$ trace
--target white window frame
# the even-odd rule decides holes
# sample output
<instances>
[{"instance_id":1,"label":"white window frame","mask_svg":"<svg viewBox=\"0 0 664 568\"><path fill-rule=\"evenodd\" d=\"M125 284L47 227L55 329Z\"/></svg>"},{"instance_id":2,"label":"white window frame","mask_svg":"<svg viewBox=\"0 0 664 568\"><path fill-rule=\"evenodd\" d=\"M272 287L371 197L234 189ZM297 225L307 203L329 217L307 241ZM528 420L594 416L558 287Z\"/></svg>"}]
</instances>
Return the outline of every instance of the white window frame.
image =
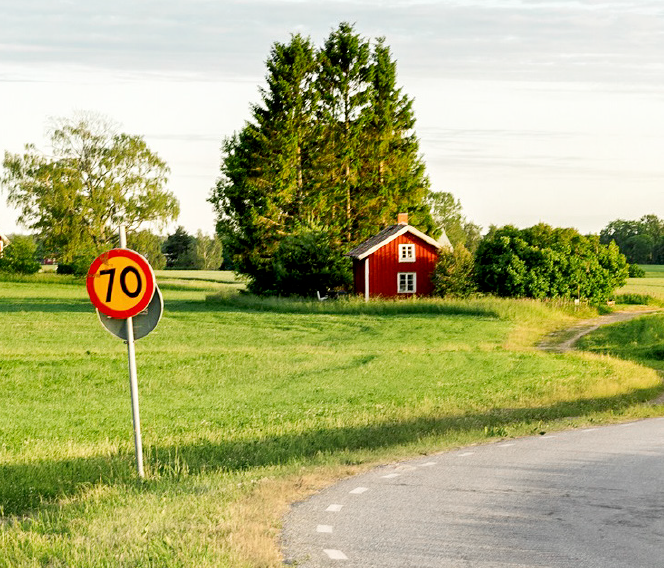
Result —
<instances>
[{"instance_id":1,"label":"white window frame","mask_svg":"<svg viewBox=\"0 0 664 568\"><path fill-rule=\"evenodd\" d=\"M414 272L398 272L397 275L397 290L399 294L415 294L417 289L417 274ZM406 276L405 282L406 284L406 289L402 289L401 284L401 276ZM408 289L408 276L412 276L412 289Z\"/></svg>"},{"instance_id":2,"label":"white window frame","mask_svg":"<svg viewBox=\"0 0 664 568\"><path fill-rule=\"evenodd\" d=\"M399 258L399 262L416 262L416 252L415 245L411 243L404 244L398 244Z\"/></svg>"}]
</instances>

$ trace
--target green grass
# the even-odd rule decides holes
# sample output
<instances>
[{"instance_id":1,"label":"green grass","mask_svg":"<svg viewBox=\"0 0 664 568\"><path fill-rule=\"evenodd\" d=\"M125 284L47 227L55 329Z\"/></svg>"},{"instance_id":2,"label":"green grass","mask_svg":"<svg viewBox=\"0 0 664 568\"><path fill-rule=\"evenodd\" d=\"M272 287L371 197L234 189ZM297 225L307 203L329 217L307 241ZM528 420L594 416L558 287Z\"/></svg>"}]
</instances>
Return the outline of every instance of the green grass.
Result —
<instances>
[{"instance_id":1,"label":"green grass","mask_svg":"<svg viewBox=\"0 0 664 568\"><path fill-rule=\"evenodd\" d=\"M609 354L623 359L636 361L641 364L664 372L664 315L656 314L626 322L604 327L581 339L578 346L585 350L603 354Z\"/></svg>"},{"instance_id":2,"label":"green grass","mask_svg":"<svg viewBox=\"0 0 664 568\"><path fill-rule=\"evenodd\" d=\"M664 265L640 265L646 272L646 278L632 278L628 279L627 284L617 291L617 300L620 301L620 296L635 297L633 296L650 297L641 303L652 305L664 306Z\"/></svg>"},{"instance_id":3,"label":"green grass","mask_svg":"<svg viewBox=\"0 0 664 568\"><path fill-rule=\"evenodd\" d=\"M638 265L646 272L646 278L657 278L664 279L664 265Z\"/></svg>"},{"instance_id":4,"label":"green grass","mask_svg":"<svg viewBox=\"0 0 664 568\"><path fill-rule=\"evenodd\" d=\"M463 302L299 302L257 299L236 293L241 284L223 273L201 279L168 271L157 273L165 298L165 314L157 330L137 343L138 374L147 481L138 484L135 474L125 345L102 329L86 296L83 281L49 275L0 282L0 329L9 331L0 340L0 482L0 566L279 566L274 536L279 520L274 503L294 497L302 481L318 475L327 480L354 467L491 439L542 432L548 429L657 414L660 410L640 404L662 391L656 372L601 355L542 353L528 347L546 332L573 320L569 308L535 302L486 299Z\"/></svg>"}]
</instances>

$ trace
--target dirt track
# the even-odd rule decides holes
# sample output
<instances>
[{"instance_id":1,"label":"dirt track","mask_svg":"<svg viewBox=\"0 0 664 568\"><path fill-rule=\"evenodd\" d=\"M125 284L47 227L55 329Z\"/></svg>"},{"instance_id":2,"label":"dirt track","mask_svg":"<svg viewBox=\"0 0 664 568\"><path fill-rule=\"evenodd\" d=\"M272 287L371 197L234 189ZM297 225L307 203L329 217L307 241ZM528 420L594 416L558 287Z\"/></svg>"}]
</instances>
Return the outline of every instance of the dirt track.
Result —
<instances>
[{"instance_id":1,"label":"dirt track","mask_svg":"<svg viewBox=\"0 0 664 568\"><path fill-rule=\"evenodd\" d=\"M624 312L618 312L586 320L581 321L572 327L561 331L556 332L546 337L538 346L541 350L560 353L569 351L573 349L574 345L580 338L602 326L633 319L645 315L655 313L662 310L653 309L649 310Z\"/></svg>"}]
</instances>

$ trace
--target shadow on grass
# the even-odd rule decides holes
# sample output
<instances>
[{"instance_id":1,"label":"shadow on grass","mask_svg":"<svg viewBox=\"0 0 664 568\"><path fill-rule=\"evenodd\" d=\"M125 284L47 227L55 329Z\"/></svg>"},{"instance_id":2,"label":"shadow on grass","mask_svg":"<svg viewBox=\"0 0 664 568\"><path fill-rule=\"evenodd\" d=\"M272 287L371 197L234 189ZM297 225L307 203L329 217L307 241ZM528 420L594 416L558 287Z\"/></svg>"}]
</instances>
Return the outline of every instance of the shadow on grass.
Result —
<instances>
[{"instance_id":1,"label":"shadow on grass","mask_svg":"<svg viewBox=\"0 0 664 568\"><path fill-rule=\"evenodd\" d=\"M491 435L501 435L502 429L519 424L536 424L540 422L580 416L593 412L619 411L654 398L662 389L658 387L638 390L618 396L563 402L548 407L513 409L497 409L482 413L468 414L460 416L424 417L398 422L379 422L371 425L334 428L324 427L301 433L216 443L204 441L184 446L152 447L145 463L158 479L170 478L174 483L183 470L193 475L203 471L217 471L234 472L259 467L298 462L304 464L320 455L332 455L343 451L349 459L348 452L367 451L405 445L424 438L476 431L480 440L487 428ZM134 471L134 456L130 454L108 456L97 456L64 460L46 460L33 463L0 465L0 501L4 515L22 515L51 503L56 499L74 495L93 485L134 485L136 481Z\"/></svg>"}]
</instances>

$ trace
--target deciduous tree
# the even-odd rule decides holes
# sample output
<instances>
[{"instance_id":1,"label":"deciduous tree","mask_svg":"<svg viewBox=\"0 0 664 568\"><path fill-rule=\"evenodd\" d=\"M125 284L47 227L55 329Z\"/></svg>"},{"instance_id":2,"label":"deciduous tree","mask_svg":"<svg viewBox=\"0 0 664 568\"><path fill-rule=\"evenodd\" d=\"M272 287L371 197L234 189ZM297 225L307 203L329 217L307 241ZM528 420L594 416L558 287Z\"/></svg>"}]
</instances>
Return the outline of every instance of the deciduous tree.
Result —
<instances>
[{"instance_id":1,"label":"deciduous tree","mask_svg":"<svg viewBox=\"0 0 664 568\"><path fill-rule=\"evenodd\" d=\"M47 251L57 256L60 261L69 262L77 255L93 255L108 247L116 237L117 226L123 223L131 233L145 223L165 223L178 217L179 205L174 195L165 189L168 168L163 160L149 148L142 137L118 132L114 125L99 116L88 114L54 121L50 133L51 152L47 154L38 150L35 145L27 144L23 154L5 153L2 184L7 192L7 202L20 210L19 222L37 233L43 240Z\"/></svg>"},{"instance_id":2,"label":"deciduous tree","mask_svg":"<svg viewBox=\"0 0 664 568\"><path fill-rule=\"evenodd\" d=\"M223 253L221 241L217 235L211 237L204 234L199 230L196 235L194 249L197 267L204 270L219 270L223 260Z\"/></svg>"},{"instance_id":3,"label":"deciduous tree","mask_svg":"<svg viewBox=\"0 0 664 568\"><path fill-rule=\"evenodd\" d=\"M162 238L147 230L141 230L143 231L131 232L127 235L127 247L133 250L144 256L155 270L163 270L166 266L166 258L162 252Z\"/></svg>"},{"instance_id":4,"label":"deciduous tree","mask_svg":"<svg viewBox=\"0 0 664 568\"><path fill-rule=\"evenodd\" d=\"M612 241L616 243L622 253L626 256L629 263L657 264L664 263L664 219L659 219L656 215L650 214L642 217L638 220L626 220L618 219L610 222L600 233L601 242L607 244Z\"/></svg>"},{"instance_id":5,"label":"deciduous tree","mask_svg":"<svg viewBox=\"0 0 664 568\"><path fill-rule=\"evenodd\" d=\"M430 191L426 198L426 203L429 208L435 225L445 232L454 248L462 244L469 252L473 253L477 250L481 237L481 227L470 221L463 215L460 201L448 192L438 192Z\"/></svg>"}]
</instances>

